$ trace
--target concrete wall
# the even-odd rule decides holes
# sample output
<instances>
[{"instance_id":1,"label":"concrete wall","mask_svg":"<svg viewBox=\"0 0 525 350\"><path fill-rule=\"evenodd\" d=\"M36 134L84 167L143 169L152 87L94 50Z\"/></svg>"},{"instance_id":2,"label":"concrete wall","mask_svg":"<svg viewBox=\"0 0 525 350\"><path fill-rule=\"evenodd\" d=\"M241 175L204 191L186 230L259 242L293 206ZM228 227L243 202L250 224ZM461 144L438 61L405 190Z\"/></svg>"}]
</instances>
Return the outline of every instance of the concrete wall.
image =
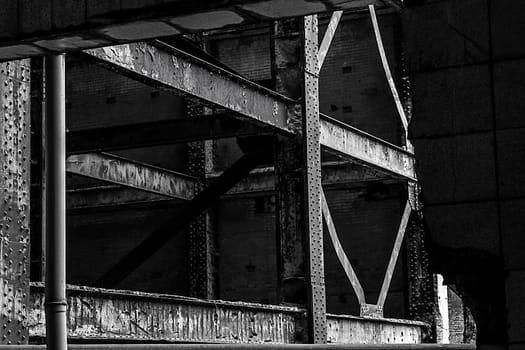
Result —
<instances>
[{"instance_id":1,"label":"concrete wall","mask_svg":"<svg viewBox=\"0 0 525 350\"><path fill-rule=\"evenodd\" d=\"M404 17L413 86L414 118L410 133L415 144L419 178L423 187L422 198L425 205L425 215L434 245L433 257L435 268L444 274L446 283L455 283L465 296L465 301L472 309L478 327L477 344L509 344L511 349L522 348L525 343L524 322L525 302L523 290L525 279L525 259L522 253L525 242L523 235L525 204L522 176L525 139L523 118L525 90L523 86L525 71L525 49L522 38L525 27L521 14L525 11L525 4L519 1L469 0L465 1L435 1L407 9Z\"/></svg>"}]
</instances>

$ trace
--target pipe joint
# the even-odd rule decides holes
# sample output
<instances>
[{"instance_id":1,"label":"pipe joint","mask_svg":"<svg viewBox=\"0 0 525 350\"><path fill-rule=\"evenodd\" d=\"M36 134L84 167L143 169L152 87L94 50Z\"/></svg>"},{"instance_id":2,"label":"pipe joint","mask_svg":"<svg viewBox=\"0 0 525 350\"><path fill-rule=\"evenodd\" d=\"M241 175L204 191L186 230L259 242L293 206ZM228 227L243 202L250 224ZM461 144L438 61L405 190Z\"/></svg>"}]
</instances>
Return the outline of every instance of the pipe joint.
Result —
<instances>
[{"instance_id":1,"label":"pipe joint","mask_svg":"<svg viewBox=\"0 0 525 350\"><path fill-rule=\"evenodd\" d=\"M47 301L45 303L45 308L47 313L53 313L66 312L67 308L67 302L64 298L63 300Z\"/></svg>"}]
</instances>

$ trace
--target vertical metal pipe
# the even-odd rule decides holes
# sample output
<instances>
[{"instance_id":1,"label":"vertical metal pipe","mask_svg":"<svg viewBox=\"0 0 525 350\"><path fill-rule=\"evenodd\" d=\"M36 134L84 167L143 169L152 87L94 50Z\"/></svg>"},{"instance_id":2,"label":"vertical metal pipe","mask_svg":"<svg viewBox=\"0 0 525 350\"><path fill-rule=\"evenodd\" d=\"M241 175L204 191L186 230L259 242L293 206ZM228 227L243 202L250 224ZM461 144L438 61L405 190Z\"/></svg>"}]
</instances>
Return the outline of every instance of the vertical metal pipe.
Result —
<instances>
[{"instance_id":1,"label":"vertical metal pipe","mask_svg":"<svg viewBox=\"0 0 525 350\"><path fill-rule=\"evenodd\" d=\"M65 56L61 54L45 57L45 133L46 171L47 187L45 195L46 209L46 226L47 230L46 243L46 250L47 254L45 284L46 334L47 350L67 350L66 311L65 275L66 271L65 260L66 255L65 246L66 215L65 196L65 71Z\"/></svg>"}]
</instances>

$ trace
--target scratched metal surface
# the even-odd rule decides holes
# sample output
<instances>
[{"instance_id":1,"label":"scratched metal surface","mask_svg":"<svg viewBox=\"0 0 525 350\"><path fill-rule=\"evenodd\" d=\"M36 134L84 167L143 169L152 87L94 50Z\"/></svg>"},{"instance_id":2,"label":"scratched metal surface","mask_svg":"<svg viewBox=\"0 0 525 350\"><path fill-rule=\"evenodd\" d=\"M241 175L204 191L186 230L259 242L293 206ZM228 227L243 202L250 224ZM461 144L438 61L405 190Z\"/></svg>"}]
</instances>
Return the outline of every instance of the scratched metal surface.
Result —
<instances>
[{"instance_id":1,"label":"scratched metal surface","mask_svg":"<svg viewBox=\"0 0 525 350\"><path fill-rule=\"evenodd\" d=\"M29 191L30 184L29 175L30 162L29 152L30 76L30 65L29 60L0 63L0 152L0 188L1 192L0 203L0 257L0 344L28 344L28 331L26 323L29 282Z\"/></svg>"},{"instance_id":2,"label":"scratched metal surface","mask_svg":"<svg viewBox=\"0 0 525 350\"><path fill-rule=\"evenodd\" d=\"M367 318L343 315L333 315L327 314L327 339L328 343L359 344L420 344L421 340L422 330L425 324L421 322L397 319L373 318Z\"/></svg>"},{"instance_id":3,"label":"scratched metal surface","mask_svg":"<svg viewBox=\"0 0 525 350\"><path fill-rule=\"evenodd\" d=\"M295 321L302 313L301 309L239 302L211 301L176 296L73 286L68 286L68 309L67 314L69 338L95 339L131 340L187 342L252 343L293 343L295 335ZM29 333L31 337L45 337L44 287L39 283L33 283L31 289L29 312Z\"/></svg>"}]
</instances>

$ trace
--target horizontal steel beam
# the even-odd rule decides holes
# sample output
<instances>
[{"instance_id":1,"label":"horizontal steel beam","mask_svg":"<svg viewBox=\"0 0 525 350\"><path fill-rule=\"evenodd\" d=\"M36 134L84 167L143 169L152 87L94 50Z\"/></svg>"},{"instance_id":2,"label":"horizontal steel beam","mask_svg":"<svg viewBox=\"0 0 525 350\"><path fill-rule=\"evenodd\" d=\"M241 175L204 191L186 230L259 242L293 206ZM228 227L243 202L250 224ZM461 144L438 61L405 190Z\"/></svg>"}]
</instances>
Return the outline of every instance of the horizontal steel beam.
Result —
<instances>
[{"instance_id":1,"label":"horizontal steel beam","mask_svg":"<svg viewBox=\"0 0 525 350\"><path fill-rule=\"evenodd\" d=\"M258 85L242 77L229 72L156 40L153 44L142 42L92 49L83 52L110 69L155 87L202 100L218 107L226 108L230 112L258 121L264 125L268 125L286 133L293 134L293 130L288 119L288 106L295 102L281 97L274 92Z\"/></svg>"},{"instance_id":2,"label":"horizontal steel beam","mask_svg":"<svg viewBox=\"0 0 525 350\"><path fill-rule=\"evenodd\" d=\"M83 176L94 179L125 186L144 191L163 195L168 197L187 200L193 199L199 187L199 181L192 177L163 169L131 161L111 155L105 154L90 153L69 156L66 161L66 171L69 173Z\"/></svg>"},{"instance_id":3,"label":"horizontal steel beam","mask_svg":"<svg viewBox=\"0 0 525 350\"><path fill-rule=\"evenodd\" d=\"M104 209L115 208L124 206L128 207L173 206L180 205L181 201L174 201L168 197L113 185L67 190L67 207L70 212L77 210L82 214L88 209ZM364 182L387 180L384 175L372 169L343 162L331 162L323 164L322 183L325 188L346 188L360 185ZM222 197L249 196L272 193L275 189L275 176L273 167L266 167L253 170L247 177L242 179ZM219 177L222 173L213 173L208 175L208 181Z\"/></svg>"},{"instance_id":4,"label":"horizontal steel beam","mask_svg":"<svg viewBox=\"0 0 525 350\"><path fill-rule=\"evenodd\" d=\"M370 166L394 176L404 178L412 181L416 181L415 172L415 159L413 154L401 148L353 127L326 116L321 116L321 130L320 141L326 150L350 161L356 161L366 166Z\"/></svg>"},{"instance_id":5,"label":"horizontal steel beam","mask_svg":"<svg viewBox=\"0 0 525 350\"><path fill-rule=\"evenodd\" d=\"M199 99L218 107L224 108L235 115L271 128L274 132L290 136L299 134L301 122L300 109L297 102L258 85L244 78L222 69L160 42L151 43L135 43L88 50L84 51L87 55L108 68L150 85L190 97ZM358 162L363 165L374 167L394 176L414 180L414 160L413 155L396 146L326 116L321 116L321 144L323 148L347 159Z\"/></svg>"},{"instance_id":6,"label":"horizontal steel beam","mask_svg":"<svg viewBox=\"0 0 525 350\"><path fill-rule=\"evenodd\" d=\"M68 344L68 350L275 350L279 349L302 350L476 350L475 344L383 344L324 344L320 345L306 344L275 344L259 343L237 344L118 344L113 343L109 344ZM0 350L46 350L46 345L0 345Z\"/></svg>"},{"instance_id":7,"label":"horizontal steel beam","mask_svg":"<svg viewBox=\"0 0 525 350\"><path fill-rule=\"evenodd\" d=\"M217 114L188 118L184 118L107 127L73 131L67 133L67 150L68 154L119 150L126 149L155 146L201 140L207 140L241 136L250 136L260 134L269 131L255 125L241 121L223 114Z\"/></svg>"}]
</instances>

